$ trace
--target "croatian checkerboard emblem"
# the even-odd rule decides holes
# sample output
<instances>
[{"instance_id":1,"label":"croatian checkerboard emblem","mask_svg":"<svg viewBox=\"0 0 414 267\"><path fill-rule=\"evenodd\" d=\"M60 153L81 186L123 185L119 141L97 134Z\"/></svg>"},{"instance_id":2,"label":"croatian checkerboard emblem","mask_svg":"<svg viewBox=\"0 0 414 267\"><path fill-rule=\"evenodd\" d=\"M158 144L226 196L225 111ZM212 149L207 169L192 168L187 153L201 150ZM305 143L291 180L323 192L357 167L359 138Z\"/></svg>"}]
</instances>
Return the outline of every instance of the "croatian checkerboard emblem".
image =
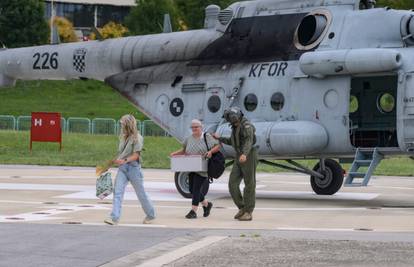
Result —
<instances>
[{"instance_id":1,"label":"croatian checkerboard emblem","mask_svg":"<svg viewBox=\"0 0 414 267\"><path fill-rule=\"evenodd\" d=\"M173 116L177 117L181 115L183 113L184 109L184 104L181 98L176 98L172 100L170 104L170 111Z\"/></svg>"},{"instance_id":2,"label":"croatian checkerboard emblem","mask_svg":"<svg viewBox=\"0 0 414 267\"><path fill-rule=\"evenodd\" d=\"M82 73L85 71L86 65L86 58L87 50L83 48L81 49L77 49L74 51L73 58L73 66L75 71Z\"/></svg>"}]
</instances>

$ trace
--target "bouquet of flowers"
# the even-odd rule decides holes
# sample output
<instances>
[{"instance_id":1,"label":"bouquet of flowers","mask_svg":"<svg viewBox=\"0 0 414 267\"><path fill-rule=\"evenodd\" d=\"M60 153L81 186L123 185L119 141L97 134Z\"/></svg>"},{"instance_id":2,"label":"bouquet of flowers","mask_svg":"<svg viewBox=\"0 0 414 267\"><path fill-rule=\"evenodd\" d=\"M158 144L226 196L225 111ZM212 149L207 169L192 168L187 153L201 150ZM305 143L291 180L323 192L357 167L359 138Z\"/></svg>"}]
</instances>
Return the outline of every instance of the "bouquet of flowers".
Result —
<instances>
[{"instance_id":1,"label":"bouquet of flowers","mask_svg":"<svg viewBox=\"0 0 414 267\"><path fill-rule=\"evenodd\" d=\"M102 175L102 174L106 172L114 165L113 160L108 160L110 161L107 161L101 164L97 165L96 170L96 174L98 177Z\"/></svg>"}]
</instances>

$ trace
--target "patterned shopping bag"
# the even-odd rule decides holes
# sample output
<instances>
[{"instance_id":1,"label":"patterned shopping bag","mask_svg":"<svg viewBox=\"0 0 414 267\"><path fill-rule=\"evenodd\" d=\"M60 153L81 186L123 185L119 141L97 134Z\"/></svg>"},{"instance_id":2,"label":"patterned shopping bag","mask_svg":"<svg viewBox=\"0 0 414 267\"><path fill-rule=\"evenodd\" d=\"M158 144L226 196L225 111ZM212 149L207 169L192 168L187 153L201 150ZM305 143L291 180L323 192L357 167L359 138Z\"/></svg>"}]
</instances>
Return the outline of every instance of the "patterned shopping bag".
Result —
<instances>
[{"instance_id":1,"label":"patterned shopping bag","mask_svg":"<svg viewBox=\"0 0 414 267\"><path fill-rule=\"evenodd\" d=\"M101 200L105 198L113 192L113 188L112 177L110 172L106 172L108 173L103 174L97 179L96 184L96 196Z\"/></svg>"}]
</instances>

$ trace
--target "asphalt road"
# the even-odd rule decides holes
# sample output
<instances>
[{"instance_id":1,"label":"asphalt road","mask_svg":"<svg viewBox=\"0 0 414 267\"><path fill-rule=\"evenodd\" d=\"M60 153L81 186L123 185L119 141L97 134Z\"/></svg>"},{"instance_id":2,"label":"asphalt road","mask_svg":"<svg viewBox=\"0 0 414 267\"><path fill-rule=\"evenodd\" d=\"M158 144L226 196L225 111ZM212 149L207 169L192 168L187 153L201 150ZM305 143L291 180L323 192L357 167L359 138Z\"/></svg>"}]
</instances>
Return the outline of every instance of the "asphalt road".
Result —
<instances>
[{"instance_id":1,"label":"asphalt road","mask_svg":"<svg viewBox=\"0 0 414 267\"><path fill-rule=\"evenodd\" d=\"M236 237L227 239L203 250L199 250L188 256L182 259L169 264L168 266L213 266L217 267L234 266L301 266L305 267L312 266L381 266L385 267L392 266L413 266L414 262L414 243L396 242L375 242L343 240L307 240L283 239L272 237Z\"/></svg>"},{"instance_id":2,"label":"asphalt road","mask_svg":"<svg viewBox=\"0 0 414 267\"><path fill-rule=\"evenodd\" d=\"M0 223L0 267L18 266L138 266L154 258L176 250L184 246L190 246L208 236L223 236L223 240L195 251L188 251L188 255L168 263L164 266L314 266L413 266L414 258L414 233L323 231L272 230L188 229L162 228L94 226L76 225L20 223L16 224ZM126 263L118 260L133 254L132 260Z\"/></svg>"}]
</instances>

